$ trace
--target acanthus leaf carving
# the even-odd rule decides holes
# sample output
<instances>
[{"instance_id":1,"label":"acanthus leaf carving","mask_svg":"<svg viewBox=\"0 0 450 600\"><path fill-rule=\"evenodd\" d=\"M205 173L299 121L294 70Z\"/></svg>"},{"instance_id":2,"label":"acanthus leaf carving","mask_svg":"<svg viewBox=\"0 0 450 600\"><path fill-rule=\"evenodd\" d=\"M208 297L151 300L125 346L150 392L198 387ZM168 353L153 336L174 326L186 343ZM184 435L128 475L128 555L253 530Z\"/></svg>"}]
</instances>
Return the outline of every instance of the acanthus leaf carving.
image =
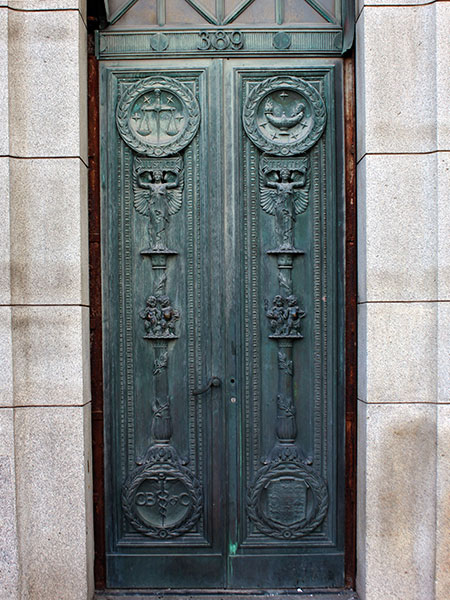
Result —
<instances>
[{"instance_id":1,"label":"acanthus leaf carving","mask_svg":"<svg viewBox=\"0 0 450 600\"><path fill-rule=\"evenodd\" d=\"M157 358L155 358L153 366L153 375L156 376L160 374L161 374L163 369L167 368L168 364L168 353L169 352L165 351Z\"/></svg>"},{"instance_id":2,"label":"acanthus leaf carving","mask_svg":"<svg viewBox=\"0 0 450 600\"><path fill-rule=\"evenodd\" d=\"M288 359L286 353L280 350L278 353L278 363L280 370L285 372L286 373L291 376L293 375L293 364L292 360Z\"/></svg>"}]
</instances>

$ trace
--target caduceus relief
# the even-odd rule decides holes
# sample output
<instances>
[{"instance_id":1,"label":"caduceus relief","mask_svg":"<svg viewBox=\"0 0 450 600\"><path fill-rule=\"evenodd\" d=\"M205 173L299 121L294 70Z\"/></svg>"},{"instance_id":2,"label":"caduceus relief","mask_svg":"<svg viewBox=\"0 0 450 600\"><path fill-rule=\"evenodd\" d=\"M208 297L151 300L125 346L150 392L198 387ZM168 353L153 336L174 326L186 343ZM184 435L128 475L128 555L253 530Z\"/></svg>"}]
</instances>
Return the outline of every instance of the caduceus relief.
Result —
<instances>
[{"instance_id":1,"label":"caduceus relief","mask_svg":"<svg viewBox=\"0 0 450 600\"><path fill-rule=\"evenodd\" d=\"M303 213L308 208L310 183L309 170L309 162L307 157L293 158L274 158L263 156L260 163L260 204L264 211L276 217L276 230L279 246L276 251L294 251L294 225L296 221L296 215Z\"/></svg>"},{"instance_id":2,"label":"caduceus relief","mask_svg":"<svg viewBox=\"0 0 450 600\"><path fill-rule=\"evenodd\" d=\"M134 161L133 177L134 203L135 209L141 214L148 217L148 232L150 243L149 252L158 253L170 252L167 246L167 231L170 221L170 217L178 212L182 206L183 186L184 181L181 157L177 157L161 159L151 158L141 158L137 157Z\"/></svg>"}]
</instances>

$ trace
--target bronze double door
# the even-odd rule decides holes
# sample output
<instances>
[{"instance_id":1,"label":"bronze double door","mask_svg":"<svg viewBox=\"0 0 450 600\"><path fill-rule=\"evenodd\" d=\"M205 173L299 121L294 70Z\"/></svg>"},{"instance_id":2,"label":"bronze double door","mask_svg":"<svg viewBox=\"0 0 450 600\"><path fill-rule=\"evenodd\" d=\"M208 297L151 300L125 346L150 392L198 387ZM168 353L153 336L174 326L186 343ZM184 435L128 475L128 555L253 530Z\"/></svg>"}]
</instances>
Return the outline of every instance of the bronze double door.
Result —
<instances>
[{"instance_id":1,"label":"bronze double door","mask_svg":"<svg viewBox=\"0 0 450 600\"><path fill-rule=\"evenodd\" d=\"M342 216L343 204L343 161L341 121L341 62L337 59L206 59L119 62L102 67L102 199L107 539L107 581L110 588L211 588L262 589L338 587L344 584L344 489Z\"/></svg>"}]
</instances>

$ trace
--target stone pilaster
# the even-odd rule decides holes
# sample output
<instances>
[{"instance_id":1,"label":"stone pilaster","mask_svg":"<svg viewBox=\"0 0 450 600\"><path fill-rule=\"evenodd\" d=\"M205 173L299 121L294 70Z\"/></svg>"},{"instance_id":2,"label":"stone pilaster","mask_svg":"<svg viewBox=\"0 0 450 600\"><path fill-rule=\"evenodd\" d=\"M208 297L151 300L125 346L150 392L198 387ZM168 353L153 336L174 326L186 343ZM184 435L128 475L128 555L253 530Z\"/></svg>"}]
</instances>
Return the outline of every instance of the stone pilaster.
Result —
<instances>
[{"instance_id":1,"label":"stone pilaster","mask_svg":"<svg viewBox=\"0 0 450 600\"><path fill-rule=\"evenodd\" d=\"M400 600L445 600L450 586L448 530L449 520L448 442L444 432L448 430L449 380L450 280L448 238L450 212L448 194L450 135L443 108L450 103L448 29L450 22L448 2L374 0L360 1L357 24L359 325L358 559L357 588L363 600L378 600L382 597Z\"/></svg>"},{"instance_id":2,"label":"stone pilaster","mask_svg":"<svg viewBox=\"0 0 450 600\"><path fill-rule=\"evenodd\" d=\"M77 0L0 0L0 80L0 209L2 218L0 228L0 340L2 359L0 382L0 483L2 512L0 541L0 600L90 600L93 593L93 565L88 293L87 196L87 42L85 2Z\"/></svg>"}]
</instances>

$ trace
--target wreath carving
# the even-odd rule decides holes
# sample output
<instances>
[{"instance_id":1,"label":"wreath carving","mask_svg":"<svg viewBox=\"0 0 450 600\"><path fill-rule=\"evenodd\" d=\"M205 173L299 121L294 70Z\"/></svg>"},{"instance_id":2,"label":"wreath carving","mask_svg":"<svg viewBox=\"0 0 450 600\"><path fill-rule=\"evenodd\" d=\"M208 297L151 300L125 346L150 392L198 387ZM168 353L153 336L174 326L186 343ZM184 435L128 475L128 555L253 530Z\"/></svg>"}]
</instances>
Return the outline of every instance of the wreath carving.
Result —
<instances>
[{"instance_id":1,"label":"wreath carving","mask_svg":"<svg viewBox=\"0 0 450 600\"><path fill-rule=\"evenodd\" d=\"M243 111L243 125L248 136L255 145L261 150L276 156L290 156L299 154L307 151L319 140L324 130L326 122L326 106L320 94L311 84L297 77L285 76L287 77L275 77L262 81L251 90L246 100ZM302 99L297 115L283 115L284 119L278 117L282 134L271 136L265 135L264 130L265 123L258 122L258 114L262 102L271 103L270 97L275 91L286 95L290 93ZM288 128L298 124L303 117L302 110L308 113L295 136L290 136ZM272 124L276 124L276 119L272 118Z\"/></svg>"},{"instance_id":2,"label":"wreath carving","mask_svg":"<svg viewBox=\"0 0 450 600\"><path fill-rule=\"evenodd\" d=\"M138 81L127 88L119 99L116 112L116 123L120 134L125 143L141 155L150 156L166 156L177 153L188 145L195 135L198 129L200 121L200 109L199 104L192 91L184 84L173 78L158 76L153 76ZM179 123L179 130L175 133L171 132L169 136L164 136L160 141L148 140L145 135L140 135L132 125L131 120L136 117L133 113L137 102L141 97L145 98L146 94L159 94L165 92L176 98L180 105L176 118ZM156 118L160 119L161 106ZM170 110L175 110L173 105Z\"/></svg>"},{"instance_id":3,"label":"wreath carving","mask_svg":"<svg viewBox=\"0 0 450 600\"><path fill-rule=\"evenodd\" d=\"M254 482L249 491L247 505L249 518L255 525L260 532L272 537L288 540L302 537L310 533L322 523L328 511L328 492L326 484L322 477L311 467L303 462L299 457L293 457L284 461L279 455L257 471ZM271 518L264 510L262 499L262 494L269 484L279 476L295 478L302 481L310 491L312 498L312 506L302 518L289 525L284 524Z\"/></svg>"}]
</instances>

